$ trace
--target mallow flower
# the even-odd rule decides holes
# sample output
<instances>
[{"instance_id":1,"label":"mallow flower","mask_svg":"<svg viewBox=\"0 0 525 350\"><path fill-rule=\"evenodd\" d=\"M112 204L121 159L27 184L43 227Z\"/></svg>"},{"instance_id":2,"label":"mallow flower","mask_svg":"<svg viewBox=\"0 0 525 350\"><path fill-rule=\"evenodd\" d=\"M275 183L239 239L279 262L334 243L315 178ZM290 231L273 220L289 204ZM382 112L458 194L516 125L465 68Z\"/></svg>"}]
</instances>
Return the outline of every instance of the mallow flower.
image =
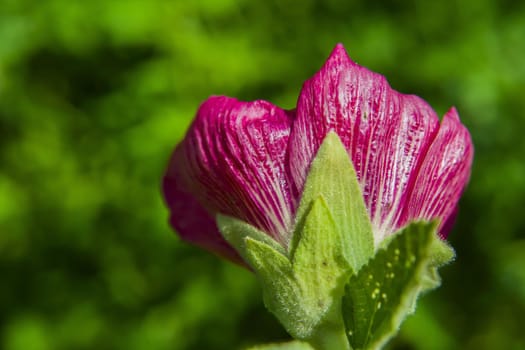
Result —
<instances>
[{"instance_id":1,"label":"mallow flower","mask_svg":"<svg viewBox=\"0 0 525 350\"><path fill-rule=\"evenodd\" d=\"M419 97L400 93L391 88L384 77L357 64L350 59L343 46L338 44L320 71L304 83L295 110L284 110L266 101L243 102L231 97L212 96L201 105L183 141L175 148L163 179L163 194L170 211L170 223L182 239L234 261L241 262L238 254L220 234L215 219L217 214L227 215L249 223L268 235L286 249L290 244L298 207L310 165L328 132L335 132L346 149L355 170L372 227L374 243L376 247L388 236L415 220L439 220L438 232L441 238L446 238L455 215L459 198L468 181L473 157L473 148L469 132L462 124L455 108L451 108L440 121L433 109Z\"/></svg>"}]
</instances>

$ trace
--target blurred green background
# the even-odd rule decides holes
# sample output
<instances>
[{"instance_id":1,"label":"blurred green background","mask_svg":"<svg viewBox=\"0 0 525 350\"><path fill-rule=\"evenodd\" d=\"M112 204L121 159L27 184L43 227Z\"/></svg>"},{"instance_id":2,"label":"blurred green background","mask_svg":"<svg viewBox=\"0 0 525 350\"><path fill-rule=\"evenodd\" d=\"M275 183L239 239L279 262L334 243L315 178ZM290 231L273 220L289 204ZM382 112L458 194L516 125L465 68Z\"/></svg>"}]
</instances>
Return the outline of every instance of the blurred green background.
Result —
<instances>
[{"instance_id":1,"label":"blurred green background","mask_svg":"<svg viewBox=\"0 0 525 350\"><path fill-rule=\"evenodd\" d=\"M461 203L460 217L450 239L458 254L457 262L441 270L445 285L422 298L417 314L409 318L389 349L525 349L525 93L525 2L515 1L356 1L318 0L218 1L0 0L0 348L8 350L93 349L236 349L256 343L287 339L287 335L262 305L260 293L252 274L179 241L167 225L167 212L160 197L160 179L172 148L181 139L200 102L212 94L225 94L247 100L263 98L287 108L294 107L302 83L320 67L336 43L342 41L355 61L387 76L394 89L424 97L441 115L454 104L473 135L476 153L471 183Z\"/></svg>"}]
</instances>

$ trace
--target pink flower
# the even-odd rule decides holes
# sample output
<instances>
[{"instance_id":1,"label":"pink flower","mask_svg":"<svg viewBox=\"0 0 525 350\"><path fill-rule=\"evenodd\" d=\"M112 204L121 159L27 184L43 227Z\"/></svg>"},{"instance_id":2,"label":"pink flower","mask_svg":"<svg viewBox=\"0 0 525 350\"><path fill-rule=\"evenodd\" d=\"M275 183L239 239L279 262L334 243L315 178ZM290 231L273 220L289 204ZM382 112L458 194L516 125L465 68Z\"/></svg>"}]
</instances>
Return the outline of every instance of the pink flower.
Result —
<instances>
[{"instance_id":1,"label":"pink flower","mask_svg":"<svg viewBox=\"0 0 525 350\"><path fill-rule=\"evenodd\" d=\"M439 118L430 106L417 96L401 94L390 87L384 77L354 63L348 56L343 46L338 44L321 70L304 84L295 110L286 111L265 101L242 102L230 97L213 96L202 104L184 140L176 147L163 180L164 196L171 212L170 223L183 239L233 260L239 259L236 253L221 236L215 223L215 216L219 213L235 217L256 226L285 247L289 244L294 224L294 217L311 161L328 132L334 130L343 142L354 165L371 221L376 244L412 220L441 218L440 235L445 238L461 194L469 179L473 153L471 138L454 108L450 109L439 124Z\"/></svg>"}]
</instances>

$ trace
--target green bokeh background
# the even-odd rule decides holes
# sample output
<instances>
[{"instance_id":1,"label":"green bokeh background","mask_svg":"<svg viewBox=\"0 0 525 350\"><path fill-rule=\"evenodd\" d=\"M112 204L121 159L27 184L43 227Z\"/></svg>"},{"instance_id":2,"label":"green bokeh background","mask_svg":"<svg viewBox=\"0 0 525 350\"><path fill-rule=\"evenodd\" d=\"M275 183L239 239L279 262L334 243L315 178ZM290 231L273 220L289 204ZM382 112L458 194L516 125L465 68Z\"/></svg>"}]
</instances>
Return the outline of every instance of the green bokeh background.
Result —
<instances>
[{"instance_id":1,"label":"green bokeh background","mask_svg":"<svg viewBox=\"0 0 525 350\"><path fill-rule=\"evenodd\" d=\"M394 89L422 96L442 115L453 103L472 134L476 149L472 180L462 200L459 220L449 240L457 250L458 261L442 270L443 287L423 297L416 315L409 318L389 349L525 349L525 2L516 1L354 1L318 0L218 1L0 0L0 348L8 350L116 349L236 349L256 343L287 339L287 335L262 305L260 292L251 273L181 242L167 226L167 212L160 197L160 179L173 146L181 139L200 102L212 94L225 94L247 100L266 99L286 108L294 107L302 83L320 67L337 41L343 43L355 61L387 76Z\"/></svg>"}]
</instances>

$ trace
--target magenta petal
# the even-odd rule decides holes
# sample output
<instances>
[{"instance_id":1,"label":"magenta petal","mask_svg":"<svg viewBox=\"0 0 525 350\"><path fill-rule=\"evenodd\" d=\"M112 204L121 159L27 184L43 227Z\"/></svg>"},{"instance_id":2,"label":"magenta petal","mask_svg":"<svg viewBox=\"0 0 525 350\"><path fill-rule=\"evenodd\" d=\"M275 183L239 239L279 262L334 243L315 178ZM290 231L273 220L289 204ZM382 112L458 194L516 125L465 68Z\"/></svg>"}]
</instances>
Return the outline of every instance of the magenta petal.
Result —
<instances>
[{"instance_id":1,"label":"magenta petal","mask_svg":"<svg viewBox=\"0 0 525 350\"><path fill-rule=\"evenodd\" d=\"M298 101L297 116L291 135L289 160L291 176L294 181L295 191L301 192L309 165L326 134L332 129L338 134L350 155L360 181L365 201L370 214L374 229L374 235L377 242L393 231L402 214L408 191L415 179L418 169L427 150L437 131L439 118L428 104L416 96L401 94L391 88L384 77L354 63L348 56L342 45L337 45L322 69L312 78L305 83Z\"/></svg>"},{"instance_id":2,"label":"magenta petal","mask_svg":"<svg viewBox=\"0 0 525 350\"><path fill-rule=\"evenodd\" d=\"M447 223L454 212L460 197L470 177L470 170L473 158L473 147L469 132L461 123L456 110L453 108L445 114L437 136L430 147L423 163L420 169L406 208L406 213L403 218L404 223L416 219L429 219L438 218L442 219L440 228L442 236L446 236Z\"/></svg>"},{"instance_id":3,"label":"magenta petal","mask_svg":"<svg viewBox=\"0 0 525 350\"><path fill-rule=\"evenodd\" d=\"M392 89L384 77L356 64L349 58L342 45L337 45L320 71L304 83L295 111L285 111L265 101L243 102L227 97L212 97L202 104L185 138L172 155L164 180L164 192L171 214L170 222L182 238L235 261L241 260L219 233L214 219L218 213L231 216L255 226L268 234L286 247L289 242L295 213L311 163L328 132L335 131L343 142L355 168L372 224L376 244L409 222L420 219L441 219L440 234L445 238L454 219L458 200L469 178L474 149L468 132L460 122L455 109L449 110L439 126L439 118L428 104L416 96L402 94Z\"/></svg>"},{"instance_id":4,"label":"magenta petal","mask_svg":"<svg viewBox=\"0 0 525 350\"><path fill-rule=\"evenodd\" d=\"M188 193L181 187L181 183L171 173L171 177L165 176L163 180L163 193L170 211L170 223L182 239L215 253L234 262L242 264L242 260L237 253L223 238L219 232L214 219L198 202L192 195Z\"/></svg>"},{"instance_id":5,"label":"magenta petal","mask_svg":"<svg viewBox=\"0 0 525 350\"><path fill-rule=\"evenodd\" d=\"M173 158L169 166L167 178L175 174L180 177L187 190L208 213L213 215L220 213L234 217L247 222L268 233L285 246L288 241L289 228L292 222L293 206L285 170L285 160L291 120L291 116L284 111L266 101L242 102L226 97L210 97L200 108L195 119L186 136Z\"/></svg>"},{"instance_id":6,"label":"magenta petal","mask_svg":"<svg viewBox=\"0 0 525 350\"><path fill-rule=\"evenodd\" d=\"M442 221L440 226L439 229L439 234L442 239L446 239L448 236L454 225L459 211L458 206L456 206L453 210L451 214L446 219Z\"/></svg>"}]
</instances>

